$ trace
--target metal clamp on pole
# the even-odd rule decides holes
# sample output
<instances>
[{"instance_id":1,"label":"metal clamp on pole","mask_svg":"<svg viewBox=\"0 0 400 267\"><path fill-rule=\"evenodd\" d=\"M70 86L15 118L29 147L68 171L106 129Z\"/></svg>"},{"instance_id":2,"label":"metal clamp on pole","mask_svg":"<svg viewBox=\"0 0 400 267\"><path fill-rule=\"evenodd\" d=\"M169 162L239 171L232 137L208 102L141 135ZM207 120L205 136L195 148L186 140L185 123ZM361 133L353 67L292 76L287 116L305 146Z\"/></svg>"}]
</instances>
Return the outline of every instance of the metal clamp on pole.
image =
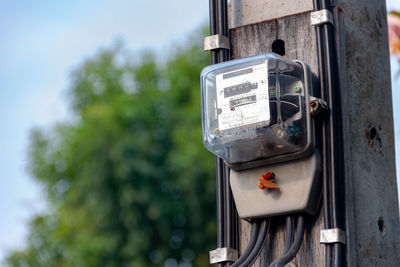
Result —
<instances>
[{"instance_id":1,"label":"metal clamp on pole","mask_svg":"<svg viewBox=\"0 0 400 267\"><path fill-rule=\"evenodd\" d=\"M326 9L322 9L322 10L315 11L310 13L311 26L317 26L328 23L334 25L332 12Z\"/></svg>"},{"instance_id":2,"label":"metal clamp on pole","mask_svg":"<svg viewBox=\"0 0 400 267\"><path fill-rule=\"evenodd\" d=\"M238 258L238 251L234 249L230 248L219 248L209 252L210 260L210 264L215 264L225 262L233 262L237 260Z\"/></svg>"},{"instance_id":3,"label":"metal clamp on pole","mask_svg":"<svg viewBox=\"0 0 400 267\"><path fill-rule=\"evenodd\" d=\"M322 110L326 110L328 107L326 102L322 99L310 96L310 106L311 114L314 116L316 116L320 114Z\"/></svg>"},{"instance_id":4,"label":"metal clamp on pole","mask_svg":"<svg viewBox=\"0 0 400 267\"><path fill-rule=\"evenodd\" d=\"M342 230L338 228L334 228L332 229L325 229L321 230L320 235L320 243L323 244L340 243L345 244L345 232Z\"/></svg>"},{"instance_id":5,"label":"metal clamp on pole","mask_svg":"<svg viewBox=\"0 0 400 267\"><path fill-rule=\"evenodd\" d=\"M204 51L209 51L219 49L225 49L229 50L230 48L230 42L229 38L220 34L216 34L214 35L208 36L204 38Z\"/></svg>"}]
</instances>

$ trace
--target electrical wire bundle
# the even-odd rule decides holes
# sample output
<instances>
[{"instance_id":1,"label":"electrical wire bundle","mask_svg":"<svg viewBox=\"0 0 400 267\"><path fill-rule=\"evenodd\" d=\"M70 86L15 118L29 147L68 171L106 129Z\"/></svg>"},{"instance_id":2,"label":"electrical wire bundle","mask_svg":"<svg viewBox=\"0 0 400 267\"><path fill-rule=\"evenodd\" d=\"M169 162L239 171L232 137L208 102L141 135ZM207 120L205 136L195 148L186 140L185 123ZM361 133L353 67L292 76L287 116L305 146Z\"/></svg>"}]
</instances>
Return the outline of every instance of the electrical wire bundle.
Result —
<instances>
[{"instance_id":1,"label":"electrical wire bundle","mask_svg":"<svg viewBox=\"0 0 400 267\"><path fill-rule=\"evenodd\" d=\"M342 201L339 197L339 185L345 184L339 181L340 177L344 177L341 171L343 165L341 155L342 146L340 118L340 98L338 72L337 64L335 54L335 41L333 35L333 25L326 23L316 27L318 57L319 73L319 77L321 92L321 98L327 103L328 111L324 113L322 125L322 147L323 169L323 200L324 222L325 229L339 228L343 229L341 221L342 217L340 213L340 209L339 205L343 205ZM338 267L343 265L343 248L341 243L336 243L332 244L326 244L326 258L325 266L329 267L332 266ZM315 11L325 9L332 13L332 7L329 0L313 0L314 8Z\"/></svg>"},{"instance_id":2,"label":"electrical wire bundle","mask_svg":"<svg viewBox=\"0 0 400 267\"><path fill-rule=\"evenodd\" d=\"M270 223L270 220L257 220L254 222L252 222L252 230L250 240L245 250L238 260L233 263L230 267L242 267L251 266L255 261L259 255L262 249L267 236L268 231Z\"/></svg>"},{"instance_id":3,"label":"electrical wire bundle","mask_svg":"<svg viewBox=\"0 0 400 267\"><path fill-rule=\"evenodd\" d=\"M301 246L303 239L305 228L305 220L304 216L300 215L298 216L296 234L292 242L293 236L293 232L294 228L293 223L293 219L290 215L286 217L286 230L285 243L284 247L283 254L270 265L270 267L282 267L291 261L295 258Z\"/></svg>"},{"instance_id":4,"label":"electrical wire bundle","mask_svg":"<svg viewBox=\"0 0 400 267\"><path fill-rule=\"evenodd\" d=\"M303 239L305 227L305 219L303 215L298 215L296 234L294 237L294 221L292 216L286 216L286 230L285 243L282 255L273 262L269 267L282 267L291 261L295 258L301 246ZM264 243L267 237L268 231L270 224L270 219L267 220L257 221L252 223L252 230L250 240L245 250L239 259L229 267L247 267L252 265L255 261L259 255L262 249Z\"/></svg>"},{"instance_id":5,"label":"electrical wire bundle","mask_svg":"<svg viewBox=\"0 0 400 267\"><path fill-rule=\"evenodd\" d=\"M216 160L216 186L217 190L216 194L217 202L217 247L221 248L225 247L237 249L238 247L238 217L234 203L230 187L229 174L230 170L224 163L222 159L217 157ZM220 34L227 37L229 34L228 30L227 9L227 0L209 0L210 8L209 7L210 26L210 35ZM228 51L224 49L219 49L211 51L211 63L214 64L226 61L229 59ZM217 267L224 267L227 263L220 263Z\"/></svg>"}]
</instances>

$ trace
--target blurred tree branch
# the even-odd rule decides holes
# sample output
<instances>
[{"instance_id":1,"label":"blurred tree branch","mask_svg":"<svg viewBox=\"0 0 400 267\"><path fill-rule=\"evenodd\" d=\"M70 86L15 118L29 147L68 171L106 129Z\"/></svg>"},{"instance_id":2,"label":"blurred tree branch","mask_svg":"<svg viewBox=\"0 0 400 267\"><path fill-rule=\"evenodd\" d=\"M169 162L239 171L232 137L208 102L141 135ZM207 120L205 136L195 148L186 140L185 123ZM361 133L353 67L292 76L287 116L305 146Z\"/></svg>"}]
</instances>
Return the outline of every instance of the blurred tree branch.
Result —
<instances>
[{"instance_id":1,"label":"blurred tree branch","mask_svg":"<svg viewBox=\"0 0 400 267\"><path fill-rule=\"evenodd\" d=\"M73 121L60 123L50 130L36 129L32 131L29 170L33 177L44 185L51 208L47 213L32 219L26 250L12 253L7 260L8 266L58 266L116 266L163 266L167 262L175 262L185 266L206 266L208 262L208 251L213 247L216 230L215 213L214 157L203 148L201 133L199 76L201 70L209 61L209 56L201 50L203 32L196 32L195 37L186 42L183 47L175 47L175 53L161 65L150 52L140 53L133 64L121 43L101 51L81 64L72 74L69 95L71 110L76 116Z\"/></svg>"}]
</instances>

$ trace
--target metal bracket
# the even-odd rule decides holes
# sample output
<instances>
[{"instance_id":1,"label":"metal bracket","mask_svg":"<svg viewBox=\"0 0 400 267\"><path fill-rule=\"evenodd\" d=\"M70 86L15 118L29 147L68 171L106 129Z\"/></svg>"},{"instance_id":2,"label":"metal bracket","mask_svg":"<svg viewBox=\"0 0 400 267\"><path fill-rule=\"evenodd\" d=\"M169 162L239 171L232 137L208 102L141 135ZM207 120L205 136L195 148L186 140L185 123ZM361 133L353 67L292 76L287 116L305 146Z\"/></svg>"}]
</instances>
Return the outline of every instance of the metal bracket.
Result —
<instances>
[{"instance_id":1,"label":"metal bracket","mask_svg":"<svg viewBox=\"0 0 400 267\"><path fill-rule=\"evenodd\" d=\"M236 261L238 258L238 251L234 249L230 248L219 248L209 252L210 262L210 264L215 264L223 262L228 262L226 261L232 262Z\"/></svg>"},{"instance_id":2,"label":"metal bracket","mask_svg":"<svg viewBox=\"0 0 400 267\"><path fill-rule=\"evenodd\" d=\"M334 25L332 12L326 9L322 9L322 10L315 11L310 13L311 26L317 26L328 23Z\"/></svg>"},{"instance_id":3,"label":"metal bracket","mask_svg":"<svg viewBox=\"0 0 400 267\"><path fill-rule=\"evenodd\" d=\"M218 49L225 49L229 50L230 48L230 42L229 38L220 34L216 34L214 35L208 36L204 38L204 51L208 51Z\"/></svg>"},{"instance_id":4,"label":"metal bracket","mask_svg":"<svg viewBox=\"0 0 400 267\"><path fill-rule=\"evenodd\" d=\"M326 110L328 107L326 102L322 99L311 96L310 99L310 109L311 113L313 116L317 116L322 110Z\"/></svg>"},{"instance_id":5,"label":"metal bracket","mask_svg":"<svg viewBox=\"0 0 400 267\"><path fill-rule=\"evenodd\" d=\"M345 244L345 232L342 230L338 228L334 228L332 229L325 229L321 230L320 235L320 242L321 244L340 243Z\"/></svg>"}]
</instances>

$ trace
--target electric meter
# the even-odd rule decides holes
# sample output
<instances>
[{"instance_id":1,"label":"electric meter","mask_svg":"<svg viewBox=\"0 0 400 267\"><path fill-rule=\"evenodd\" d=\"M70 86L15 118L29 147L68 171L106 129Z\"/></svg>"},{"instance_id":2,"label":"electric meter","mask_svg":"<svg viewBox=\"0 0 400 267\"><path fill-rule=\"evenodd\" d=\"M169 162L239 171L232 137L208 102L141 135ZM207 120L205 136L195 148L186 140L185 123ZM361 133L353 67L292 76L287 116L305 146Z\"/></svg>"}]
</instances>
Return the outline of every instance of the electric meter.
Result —
<instances>
[{"instance_id":1,"label":"electric meter","mask_svg":"<svg viewBox=\"0 0 400 267\"><path fill-rule=\"evenodd\" d=\"M305 157L311 154L314 148L314 132L309 103L312 92L312 75L307 65L297 61L291 61L275 54L266 54L242 59L234 60L209 66L203 69L201 76L202 114L203 141L206 148L213 153L224 160L229 167L235 170L241 170Z\"/></svg>"}]
</instances>

